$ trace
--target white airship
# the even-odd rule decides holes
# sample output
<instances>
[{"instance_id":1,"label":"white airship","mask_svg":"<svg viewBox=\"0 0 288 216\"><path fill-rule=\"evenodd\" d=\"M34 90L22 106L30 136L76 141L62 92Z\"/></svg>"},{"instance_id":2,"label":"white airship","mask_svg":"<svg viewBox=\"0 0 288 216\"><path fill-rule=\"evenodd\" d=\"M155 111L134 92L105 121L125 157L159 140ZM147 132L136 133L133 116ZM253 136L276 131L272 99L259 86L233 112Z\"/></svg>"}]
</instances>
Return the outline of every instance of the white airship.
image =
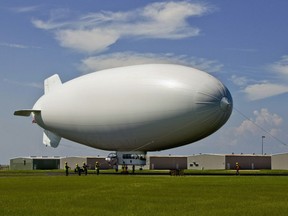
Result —
<instances>
[{"instance_id":1,"label":"white airship","mask_svg":"<svg viewBox=\"0 0 288 216\"><path fill-rule=\"evenodd\" d=\"M62 84L58 75L54 75L44 80L45 94L37 101L32 109L28 109L15 111L13 115L28 116L32 114L34 122L44 129L43 142L47 146L57 147L62 137L97 149L117 151L108 157L118 164L129 164L142 165L146 163L145 159L147 151L159 151L192 143L210 135L224 125L231 115L233 102L230 92L221 82L211 75L200 70L184 66L167 64L147 64L107 69L82 76Z\"/></svg>"}]
</instances>

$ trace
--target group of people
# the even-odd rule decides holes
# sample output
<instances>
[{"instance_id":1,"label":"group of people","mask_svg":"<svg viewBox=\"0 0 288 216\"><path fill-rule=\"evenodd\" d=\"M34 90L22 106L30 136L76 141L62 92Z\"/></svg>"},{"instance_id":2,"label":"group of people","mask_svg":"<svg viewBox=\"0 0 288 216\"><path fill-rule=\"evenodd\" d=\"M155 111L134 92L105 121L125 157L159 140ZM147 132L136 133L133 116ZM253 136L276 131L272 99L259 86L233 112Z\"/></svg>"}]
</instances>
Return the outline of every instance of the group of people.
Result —
<instances>
[{"instance_id":1,"label":"group of people","mask_svg":"<svg viewBox=\"0 0 288 216\"><path fill-rule=\"evenodd\" d=\"M86 176L88 173L88 167L86 163L84 161L82 167L80 167L77 163L75 169L75 171L74 169L75 173L77 173L80 177L82 173L83 172ZM97 175L99 175L100 169L100 165L96 160L95 166L95 170ZM69 175L69 170L70 168L67 162L65 162L65 167L64 165L66 177L67 176Z\"/></svg>"},{"instance_id":2,"label":"group of people","mask_svg":"<svg viewBox=\"0 0 288 216\"><path fill-rule=\"evenodd\" d=\"M88 173L88 166L87 166L84 161L83 164L82 168L77 164L76 163L75 171L80 177L83 171L86 176ZM97 160L95 164L95 170L97 175L99 175L100 169L100 165ZM67 177L69 175L69 171L70 167L69 167L67 162L65 162L65 172ZM239 175L240 166L238 162L237 161L235 166L236 174L237 175ZM122 172L127 172L127 165L123 164L122 167ZM135 165L133 165L133 174L135 170Z\"/></svg>"}]
</instances>

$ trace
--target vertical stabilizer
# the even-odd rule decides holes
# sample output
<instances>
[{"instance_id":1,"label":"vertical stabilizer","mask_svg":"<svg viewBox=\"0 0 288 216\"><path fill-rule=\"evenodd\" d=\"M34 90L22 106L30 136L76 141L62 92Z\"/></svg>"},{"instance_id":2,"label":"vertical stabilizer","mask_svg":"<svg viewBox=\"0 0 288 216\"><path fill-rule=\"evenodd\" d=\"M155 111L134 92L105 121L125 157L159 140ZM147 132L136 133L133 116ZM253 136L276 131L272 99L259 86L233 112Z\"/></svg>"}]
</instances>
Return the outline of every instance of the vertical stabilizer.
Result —
<instances>
[{"instance_id":1,"label":"vertical stabilizer","mask_svg":"<svg viewBox=\"0 0 288 216\"><path fill-rule=\"evenodd\" d=\"M61 79L60 79L58 74L56 74L52 76L46 79L45 78L44 85L44 93L46 94L58 88L62 85Z\"/></svg>"},{"instance_id":2,"label":"vertical stabilizer","mask_svg":"<svg viewBox=\"0 0 288 216\"><path fill-rule=\"evenodd\" d=\"M60 143L61 137L50 131L46 130L44 130L43 135L43 144L47 146L53 147L54 148L58 147L59 143Z\"/></svg>"}]
</instances>

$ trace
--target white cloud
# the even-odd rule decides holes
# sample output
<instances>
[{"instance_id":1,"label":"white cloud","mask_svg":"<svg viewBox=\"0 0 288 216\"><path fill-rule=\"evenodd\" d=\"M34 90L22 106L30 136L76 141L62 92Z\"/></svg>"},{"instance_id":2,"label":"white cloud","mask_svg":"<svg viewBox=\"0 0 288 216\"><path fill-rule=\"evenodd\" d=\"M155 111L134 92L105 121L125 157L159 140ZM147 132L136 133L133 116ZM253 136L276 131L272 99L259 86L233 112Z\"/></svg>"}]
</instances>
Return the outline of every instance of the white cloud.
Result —
<instances>
[{"instance_id":1,"label":"white cloud","mask_svg":"<svg viewBox=\"0 0 288 216\"><path fill-rule=\"evenodd\" d=\"M19 86L30 87L39 89L43 89L43 83L39 83L31 82L28 83L11 80L5 79L3 79L3 83L4 82L15 85Z\"/></svg>"},{"instance_id":2,"label":"white cloud","mask_svg":"<svg viewBox=\"0 0 288 216\"><path fill-rule=\"evenodd\" d=\"M273 76L266 76L267 80L255 79L251 79L244 76L239 76L235 75L231 76L231 80L234 84L242 89L241 92L246 94L247 99L252 101L259 100L286 93L288 93L288 86L287 82L288 74L288 55L283 55L280 60L272 64L270 64L266 70L270 70L270 72L273 72ZM262 74L259 78L263 78Z\"/></svg>"},{"instance_id":3,"label":"white cloud","mask_svg":"<svg viewBox=\"0 0 288 216\"><path fill-rule=\"evenodd\" d=\"M247 77L241 76L243 77L235 76L237 75L233 75L231 76L231 80L235 85L239 86L243 86L247 85L248 81Z\"/></svg>"},{"instance_id":4,"label":"white cloud","mask_svg":"<svg viewBox=\"0 0 288 216\"><path fill-rule=\"evenodd\" d=\"M84 52L102 52L118 40L124 37L151 38L176 39L198 36L200 32L199 28L190 26L186 19L195 16L201 16L212 10L208 5L200 3L193 3L186 1L176 1L174 2L160 2L152 3L143 8L137 9L133 11L123 12L102 12L92 13L83 16L73 21L60 21L59 17L51 15L51 19L46 22L41 20L34 19L32 22L35 27L47 30L52 30L55 34L61 46Z\"/></svg>"},{"instance_id":5,"label":"white cloud","mask_svg":"<svg viewBox=\"0 0 288 216\"><path fill-rule=\"evenodd\" d=\"M82 64L80 67L83 72L87 73L109 68L139 64L158 63L165 63L180 64L190 66L209 72L214 72L219 71L223 66L216 61L199 58L189 57L185 55L179 56L170 53L166 54L143 53L127 52L117 52L119 53L114 53L96 56L87 58L82 60Z\"/></svg>"},{"instance_id":6,"label":"white cloud","mask_svg":"<svg viewBox=\"0 0 288 216\"><path fill-rule=\"evenodd\" d=\"M280 84L274 83L276 84L270 83L262 83L258 84L255 84L249 85L242 91L247 94L248 99L253 101L254 100L258 100L266 98L273 96L279 95L284 93L288 93L288 86L286 85Z\"/></svg>"},{"instance_id":7,"label":"white cloud","mask_svg":"<svg viewBox=\"0 0 288 216\"><path fill-rule=\"evenodd\" d=\"M24 49L28 48L28 46L20 44L10 43L0 43L0 46L5 47L16 48L20 49Z\"/></svg>"},{"instance_id":8,"label":"white cloud","mask_svg":"<svg viewBox=\"0 0 288 216\"><path fill-rule=\"evenodd\" d=\"M90 52L100 52L104 51L112 44L116 42L118 38L117 34L114 34L113 31L97 29L94 29L90 31L78 30L68 30L60 31L56 33L56 37L59 41L61 46L83 51Z\"/></svg>"},{"instance_id":9,"label":"white cloud","mask_svg":"<svg viewBox=\"0 0 288 216\"><path fill-rule=\"evenodd\" d=\"M265 126L263 125L268 124L272 126L280 126L282 124L283 120L281 117L276 114L273 114L269 113L268 109L264 108L263 107L260 111L256 110L253 113L256 117L255 121L258 125Z\"/></svg>"},{"instance_id":10,"label":"white cloud","mask_svg":"<svg viewBox=\"0 0 288 216\"><path fill-rule=\"evenodd\" d=\"M35 11L39 9L41 7L37 5L35 5L33 6L19 7L11 8L11 10L17 13L26 13Z\"/></svg>"},{"instance_id":11,"label":"white cloud","mask_svg":"<svg viewBox=\"0 0 288 216\"><path fill-rule=\"evenodd\" d=\"M35 49L35 48L37 49L41 47L33 46L29 46L21 44L11 43L0 43L0 46L5 47L13 48L22 49L26 49L31 48Z\"/></svg>"},{"instance_id":12,"label":"white cloud","mask_svg":"<svg viewBox=\"0 0 288 216\"><path fill-rule=\"evenodd\" d=\"M264 108L263 107L260 111L256 110L253 112L254 116L254 118L244 120L239 127L235 128L235 134L239 136L240 135L250 134L257 135L264 127L271 135L275 136L281 131L280 126L282 125L283 121L282 117L274 113L270 113L268 109Z\"/></svg>"},{"instance_id":13,"label":"white cloud","mask_svg":"<svg viewBox=\"0 0 288 216\"><path fill-rule=\"evenodd\" d=\"M285 55L280 58L282 59L278 61L271 65L272 70L277 73L281 75L283 75L287 77L288 79L288 55Z\"/></svg>"}]
</instances>

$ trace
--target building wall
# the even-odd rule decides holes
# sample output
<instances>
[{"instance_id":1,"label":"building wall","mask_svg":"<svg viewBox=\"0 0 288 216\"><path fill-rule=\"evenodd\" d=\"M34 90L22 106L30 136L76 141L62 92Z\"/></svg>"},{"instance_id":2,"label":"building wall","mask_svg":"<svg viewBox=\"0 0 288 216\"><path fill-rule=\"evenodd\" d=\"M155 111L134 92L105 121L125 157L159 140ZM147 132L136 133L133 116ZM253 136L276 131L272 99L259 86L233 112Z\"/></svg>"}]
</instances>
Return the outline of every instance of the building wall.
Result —
<instances>
[{"instance_id":1,"label":"building wall","mask_svg":"<svg viewBox=\"0 0 288 216\"><path fill-rule=\"evenodd\" d=\"M64 166L65 168L65 163L66 161L71 170L74 170L76 168L76 164L78 164L78 166L82 167L83 163L83 162L87 164L87 158L85 157L64 157L66 158L61 158L60 161L60 169L65 169Z\"/></svg>"},{"instance_id":2,"label":"building wall","mask_svg":"<svg viewBox=\"0 0 288 216\"><path fill-rule=\"evenodd\" d=\"M271 156L269 155L221 155L205 154L189 156L190 157L182 156L153 156L147 157L147 162L146 169L157 169L161 170L180 169L229 169L235 169L236 162L238 162L241 169L284 169L288 170L288 153L284 154L279 154ZM88 169L95 169L95 163L97 160L100 164L100 169L111 169L110 165L106 161L104 157L76 157L56 158L26 157L22 157L18 158L10 159L10 170L22 170L45 169L64 169L65 163L66 161L71 168L71 171L75 169L77 163L81 167L84 161L88 165Z\"/></svg>"},{"instance_id":3,"label":"building wall","mask_svg":"<svg viewBox=\"0 0 288 216\"><path fill-rule=\"evenodd\" d=\"M10 159L10 169L13 170L33 170L33 160L30 158L21 158L23 157L19 158Z\"/></svg>"},{"instance_id":4,"label":"building wall","mask_svg":"<svg viewBox=\"0 0 288 216\"><path fill-rule=\"evenodd\" d=\"M250 170L253 169L271 169L271 156L269 155L226 155L226 169L235 169L236 163L237 162L239 163L240 167L240 169Z\"/></svg>"},{"instance_id":5,"label":"building wall","mask_svg":"<svg viewBox=\"0 0 288 216\"><path fill-rule=\"evenodd\" d=\"M283 153L285 154L280 154L272 155L271 158L271 168L274 170L288 170L288 153Z\"/></svg>"},{"instance_id":6,"label":"building wall","mask_svg":"<svg viewBox=\"0 0 288 216\"><path fill-rule=\"evenodd\" d=\"M197 155L189 156L188 159L188 169L203 170L203 169L207 170L220 169L225 169L225 155L201 154L202 155Z\"/></svg>"},{"instance_id":7,"label":"building wall","mask_svg":"<svg viewBox=\"0 0 288 216\"><path fill-rule=\"evenodd\" d=\"M33 161L33 169L36 170L46 170L59 169L60 167L60 158L56 159L52 158L41 158L39 159L32 159Z\"/></svg>"},{"instance_id":8,"label":"building wall","mask_svg":"<svg viewBox=\"0 0 288 216\"><path fill-rule=\"evenodd\" d=\"M90 169L94 170L95 168L96 160L99 163L100 167L100 169L111 169L114 167L111 167L109 163L108 163L104 157L88 157L87 160L88 169Z\"/></svg>"},{"instance_id":9,"label":"building wall","mask_svg":"<svg viewBox=\"0 0 288 216\"><path fill-rule=\"evenodd\" d=\"M31 157L29 158L21 157L19 158L15 158L10 160L10 169L13 170L37 170L42 169L44 170L59 169L60 165L60 158L55 158L37 157Z\"/></svg>"},{"instance_id":10,"label":"building wall","mask_svg":"<svg viewBox=\"0 0 288 216\"><path fill-rule=\"evenodd\" d=\"M66 161L68 165L73 171L75 168L77 163L81 168L83 166L83 162L87 165L89 170L94 170L96 161L100 164L100 169L111 169L112 167L111 168L109 164L105 159L105 157L64 157L66 158L61 158L60 163L60 169L64 169L65 165L65 163Z\"/></svg>"},{"instance_id":11,"label":"building wall","mask_svg":"<svg viewBox=\"0 0 288 216\"><path fill-rule=\"evenodd\" d=\"M187 157L182 157L164 156L150 156L149 160L150 162L150 169L152 170L156 169L157 170L164 170L183 169L187 169Z\"/></svg>"}]
</instances>

